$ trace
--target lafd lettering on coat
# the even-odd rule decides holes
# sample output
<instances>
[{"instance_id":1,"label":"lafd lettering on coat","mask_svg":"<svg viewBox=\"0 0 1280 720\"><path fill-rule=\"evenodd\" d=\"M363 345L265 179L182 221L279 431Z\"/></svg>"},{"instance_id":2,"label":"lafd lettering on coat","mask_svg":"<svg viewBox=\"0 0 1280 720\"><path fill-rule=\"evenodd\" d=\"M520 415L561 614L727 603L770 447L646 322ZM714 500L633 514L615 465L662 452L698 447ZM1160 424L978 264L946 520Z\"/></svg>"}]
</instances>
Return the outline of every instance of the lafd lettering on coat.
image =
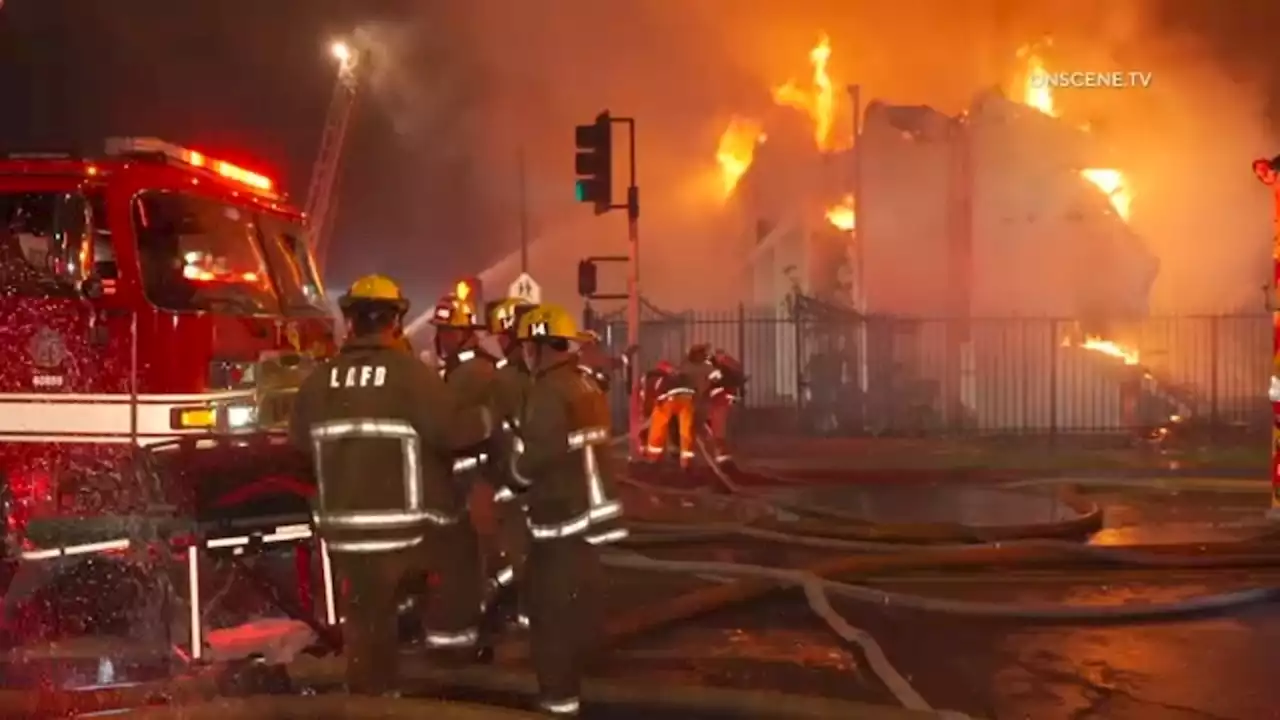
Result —
<instances>
[{"instance_id":1,"label":"lafd lettering on coat","mask_svg":"<svg viewBox=\"0 0 1280 720\"><path fill-rule=\"evenodd\" d=\"M338 367L332 368L330 372L330 387L335 389L354 388L383 387L386 381L387 373L385 366L355 365L346 368L345 373Z\"/></svg>"}]
</instances>

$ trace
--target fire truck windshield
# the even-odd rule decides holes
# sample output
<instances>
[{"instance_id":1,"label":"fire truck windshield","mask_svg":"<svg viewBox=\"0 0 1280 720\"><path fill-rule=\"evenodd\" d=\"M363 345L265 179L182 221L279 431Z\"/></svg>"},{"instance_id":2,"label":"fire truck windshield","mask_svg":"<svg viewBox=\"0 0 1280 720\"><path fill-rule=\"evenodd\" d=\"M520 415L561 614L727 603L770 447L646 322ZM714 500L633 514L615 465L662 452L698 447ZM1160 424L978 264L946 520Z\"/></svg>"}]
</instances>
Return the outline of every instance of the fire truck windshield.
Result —
<instances>
[{"instance_id":1,"label":"fire truck windshield","mask_svg":"<svg viewBox=\"0 0 1280 720\"><path fill-rule=\"evenodd\" d=\"M254 209L195 196L172 192L142 193L134 203L133 218L137 232L144 289L150 301L160 308L179 311L208 310L238 314L271 314L323 307L322 296L300 240L302 234L278 219L263 217Z\"/></svg>"},{"instance_id":2,"label":"fire truck windshield","mask_svg":"<svg viewBox=\"0 0 1280 720\"><path fill-rule=\"evenodd\" d=\"M47 295L73 294L77 291L70 279L84 269L78 267L86 257L85 232L88 226L84 199L76 193L58 192L0 192L0 294Z\"/></svg>"}]
</instances>

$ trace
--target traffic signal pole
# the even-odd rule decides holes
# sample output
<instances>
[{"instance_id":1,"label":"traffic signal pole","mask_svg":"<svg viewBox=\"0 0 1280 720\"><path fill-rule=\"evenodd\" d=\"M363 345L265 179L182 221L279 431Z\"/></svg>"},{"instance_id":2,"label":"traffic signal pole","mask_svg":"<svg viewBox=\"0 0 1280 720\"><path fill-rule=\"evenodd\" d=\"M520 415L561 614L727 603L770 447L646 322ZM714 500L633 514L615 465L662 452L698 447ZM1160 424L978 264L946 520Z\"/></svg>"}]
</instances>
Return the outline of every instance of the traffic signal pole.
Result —
<instances>
[{"instance_id":1,"label":"traffic signal pole","mask_svg":"<svg viewBox=\"0 0 1280 720\"><path fill-rule=\"evenodd\" d=\"M628 346L637 348L640 342L639 191L637 179L636 124L634 118L614 117L606 110L598 114L593 123L575 127L576 150L575 169L578 176L575 187L577 201L592 204L598 216L614 210L625 210L628 218L627 291L625 297L627 305ZM619 204L613 201L612 129L616 125L623 126L627 133L629 164L629 178L625 203ZM643 421L640 402L641 374L630 361L627 365L627 386L629 390L628 428L632 458L641 458L640 429ZM619 295L596 293L594 263L618 260L623 258L596 257L583 260L579 268L579 292L586 299L622 299ZM584 286L583 277L584 268L591 279Z\"/></svg>"},{"instance_id":2,"label":"traffic signal pole","mask_svg":"<svg viewBox=\"0 0 1280 720\"><path fill-rule=\"evenodd\" d=\"M638 220L639 214L639 192L637 184L635 123L633 119L625 119L629 139L630 173L626 207L628 219L628 273L627 306L628 348L638 347L640 342L640 288ZM640 395L642 374L636 371L633 358L627 365L627 376L629 395L628 429L632 459L642 459L640 431L642 420L642 405Z\"/></svg>"}]
</instances>

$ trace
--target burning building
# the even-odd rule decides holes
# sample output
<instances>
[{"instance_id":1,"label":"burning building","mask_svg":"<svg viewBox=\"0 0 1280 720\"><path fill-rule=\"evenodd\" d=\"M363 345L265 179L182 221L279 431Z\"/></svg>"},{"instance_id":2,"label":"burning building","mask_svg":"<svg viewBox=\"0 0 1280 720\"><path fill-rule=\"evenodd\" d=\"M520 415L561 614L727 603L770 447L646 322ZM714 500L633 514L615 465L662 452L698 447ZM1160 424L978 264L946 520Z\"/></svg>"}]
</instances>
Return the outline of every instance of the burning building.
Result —
<instances>
[{"instance_id":1,"label":"burning building","mask_svg":"<svg viewBox=\"0 0 1280 720\"><path fill-rule=\"evenodd\" d=\"M877 394L903 394L894 374L909 366L917 383L935 387L930 403L941 417L983 429L1117 427L1133 424L1131 395L1138 351L1113 340L1128 320L1145 316L1159 263L1128 223L1130 193L1123 172L1112 168L1087 130L1060 117L1047 90L1025 84L1018 95L991 90L977 95L966 111L953 117L930 107L871 101L862 114L854 150L832 140L840 135L832 122L831 81L825 77L825 41L813 53L814 78L808 96L793 89L784 96L811 121L814 137L805 151L776 147L772 128L753 127L758 139L744 171L734 178L738 206L751 225L748 282L756 305L776 307L791 293L811 298L827 309L847 308L847 327L860 328L833 343L851 354L869 407ZM792 387L822 341L813 342L815 326L779 326L778 355L776 388ZM1020 358L1024 382L1010 383L1011 357ZM1023 58L1030 74L1044 69L1030 52ZM1075 395L1090 395L1090 403L1072 402ZM1072 366L1068 383L1062 366Z\"/></svg>"}]
</instances>

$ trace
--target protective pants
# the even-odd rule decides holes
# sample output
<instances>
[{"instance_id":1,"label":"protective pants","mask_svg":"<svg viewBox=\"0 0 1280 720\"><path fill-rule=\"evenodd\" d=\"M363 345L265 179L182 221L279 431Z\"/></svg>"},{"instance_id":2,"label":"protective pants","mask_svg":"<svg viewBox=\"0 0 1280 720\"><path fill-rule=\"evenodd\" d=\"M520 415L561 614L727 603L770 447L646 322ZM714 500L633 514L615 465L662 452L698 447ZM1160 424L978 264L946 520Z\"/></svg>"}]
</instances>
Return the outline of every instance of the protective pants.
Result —
<instances>
[{"instance_id":1,"label":"protective pants","mask_svg":"<svg viewBox=\"0 0 1280 720\"><path fill-rule=\"evenodd\" d=\"M646 453L650 462L658 462L664 455L671 422L674 416L678 423L680 463L682 468L689 468L694 458L695 437L694 432L695 409L692 395L682 394L658 399L655 403L651 418Z\"/></svg>"},{"instance_id":2,"label":"protective pants","mask_svg":"<svg viewBox=\"0 0 1280 720\"><path fill-rule=\"evenodd\" d=\"M717 464L723 464L731 461L732 457L728 449L727 438L729 416L732 406L731 401L713 398L708 403L706 408L707 424L710 437L708 451L711 455L711 460Z\"/></svg>"},{"instance_id":3,"label":"protective pants","mask_svg":"<svg viewBox=\"0 0 1280 720\"><path fill-rule=\"evenodd\" d=\"M582 675L598 646L602 624L601 612L602 572L597 550L585 541L583 534L571 537L535 541L531 544L527 570L530 593L531 655L539 686L541 709L550 714L571 717L577 716Z\"/></svg>"},{"instance_id":4,"label":"protective pants","mask_svg":"<svg viewBox=\"0 0 1280 720\"><path fill-rule=\"evenodd\" d=\"M514 617L520 625L527 625L527 589L525 579L525 568L530 541L525 508L519 496L495 502L497 524L496 551L491 555L490 592L487 603L485 618L485 632L496 631L499 624Z\"/></svg>"},{"instance_id":5,"label":"protective pants","mask_svg":"<svg viewBox=\"0 0 1280 720\"><path fill-rule=\"evenodd\" d=\"M346 674L348 691L355 694L378 695L395 690L398 684L397 591L404 581L423 571L421 554L417 548L386 553L333 553L331 560L341 588L346 590L339 594L341 617L346 618L343 626L344 648L347 663Z\"/></svg>"},{"instance_id":6,"label":"protective pants","mask_svg":"<svg viewBox=\"0 0 1280 720\"><path fill-rule=\"evenodd\" d=\"M427 569L434 574L437 581L428 600L424 615L425 634L424 645L430 650L441 650L471 653L478 642L478 627L483 597L484 581L478 536L468 517L465 513L455 524L432 529L424 542L416 549Z\"/></svg>"}]
</instances>

